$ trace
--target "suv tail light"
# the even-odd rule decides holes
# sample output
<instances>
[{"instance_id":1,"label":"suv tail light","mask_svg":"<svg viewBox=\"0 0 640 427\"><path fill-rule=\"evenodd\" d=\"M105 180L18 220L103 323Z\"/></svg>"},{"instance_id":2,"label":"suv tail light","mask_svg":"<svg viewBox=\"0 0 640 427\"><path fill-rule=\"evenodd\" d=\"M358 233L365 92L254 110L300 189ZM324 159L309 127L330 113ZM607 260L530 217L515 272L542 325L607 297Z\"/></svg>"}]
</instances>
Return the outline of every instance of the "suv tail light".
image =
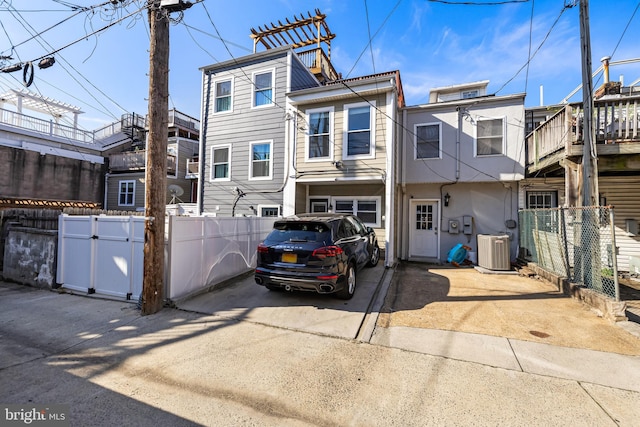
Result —
<instances>
[{"instance_id":1,"label":"suv tail light","mask_svg":"<svg viewBox=\"0 0 640 427\"><path fill-rule=\"evenodd\" d=\"M312 256L322 259L329 257L335 257L343 253L343 249L337 246L326 246L313 250Z\"/></svg>"},{"instance_id":2,"label":"suv tail light","mask_svg":"<svg viewBox=\"0 0 640 427\"><path fill-rule=\"evenodd\" d=\"M267 246L262 243L260 243L257 248L257 252L260 253L268 253L269 251L269 250L268 246Z\"/></svg>"}]
</instances>

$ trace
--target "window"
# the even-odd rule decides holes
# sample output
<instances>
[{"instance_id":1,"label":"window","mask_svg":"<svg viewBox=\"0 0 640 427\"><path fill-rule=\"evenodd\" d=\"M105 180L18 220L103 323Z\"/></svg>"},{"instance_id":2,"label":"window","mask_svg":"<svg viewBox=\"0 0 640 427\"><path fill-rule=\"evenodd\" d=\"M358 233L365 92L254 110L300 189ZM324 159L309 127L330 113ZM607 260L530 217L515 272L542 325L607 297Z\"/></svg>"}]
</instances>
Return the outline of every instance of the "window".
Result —
<instances>
[{"instance_id":1,"label":"window","mask_svg":"<svg viewBox=\"0 0 640 427\"><path fill-rule=\"evenodd\" d=\"M251 154L249 179L271 179L272 167L272 142L255 142L251 144L250 152Z\"/></svg>"},{"instance_id":2,"label":"window","mask_svg":"<svg viewBox=\"0 0 640 427\"><path fill-rule=\"evenodd\" d=\"M309 204L310 202L310 212L315 213L324 213L328 212L329 208L329 203L328 199L324 198L313 198L315 199L310 199Z\"/></svg>"},{"instance_id":3,"label":"window","mask_svg":"<svg viewBox=\"0 0 640 427\"><path fill-rule=\"evenodd\" d=\"M345 127L346 130L344 139L345 143L343 158L356 158L360 157L371 158L375 156L375 133L373 129L374 117L372 104L368 103L345 105L345 118L346 122Z\"/></svg>"},{"instance_id":4,"label":"window","mask_svg":"<svg viewBox=\"0 0 640 427\"><path fill-rule=\"evenodd\" d=\"M332 199L336 213L348 213L353 214L360 218L365 225L375 227L381 227L381 216L380 207L381 201L380 197L355 197L347 198L340 197Z\"/></svg>"},{"instance_id":5,"label":"window","mask_svg":"<svg viewBox=\"0 0 640 427\"><path fill-rule=\"evenodd\" d=\"M478 156L503 154L504 138L504 130L503 119L477 119L476 155Z\"/></svg>"},{"instance_id":6,"label":"window","mask_svg":"<svg viewBox=\"0 0 640 427\"><path fill-rule=\"evenodd\" d=\"M273 72L271 71L254 74L254 107L266 106L274 104L273 97Z\"/></svg>"},{"instance_id":7,"label":"window","mask_svg":"<svg viewBox=\"0 0 640 427\"><path fill-rule=\"evenodd\" d=\"M211 180L230 180L230 159L231 145L225 145L223 146L212 146L211 163Z\"/></svg>"},{"instance_id":8,"label":"window","mask_svg":"<svg viewBox=\"0 0 640 427\"><path fill-rule=\"evenodd\" d=\"M467 99L474 98L478 96L478 90L472 90L468 91L463 91L462 94L462 99Z\"/></svg>"},{"instance_id":9,"label":"window","mask_svg":"<svg viewBox=\"0 0 640 427\"><path fill-rule=\"evenodd\" d=\"M135 206L135 180L128 180L119 182L119 187L118 206Z\"/></svg>"},{"instance_id":10,"label":"window","mask_svg":"<svg viewBox=\"0 0 640 427\"><path fill-rule=\"evenodd\" d=\"M440 158L441 154L441 126L439 122L435 124L423 124L415 126L415 159L436 158Z\"/></svg>"},{"instance_id":11,"label":"window","mask_svg":"<svg viewBox=\"0 0 640 427\"><path fill-rule=\"evenodd\" d=\"M307 111L307 120L309 128L307 138L307 160L330 160L332 157L332 147L331 142L333 139L333 108L321 110L311 110Z\"/></svg>"},{"instance_id":12,"label":"window","mask_svg":"<svg viewBox=\"0 0 640 427\"><path fill-rule=\"evenodd\" d=\"M554 191L527 191L527 209L536 209L553 208L557 207L557 193Z\"/></svg>"},{"instance_id":13,"label":"window","mask_svg":"<svg viewBox=\"0 0 640 427\"><path fill-rule=\"evenodd\" d=\"M216 113L221 112L227 112L232 110L232 80L219 81L215 83L215 105L214 110Z\"/></svg>"},{"instance_id":14,"label":"window","mask_svg":"<svg viewBox=\"0 0 640 427\"><path fill-rule=\"evenodd\" d=\"M262 217L279 217L280 215L280 206L276 205L270 206L272 205L259 205L258 208L259 216Z\"/></svg>"}]
</instances>

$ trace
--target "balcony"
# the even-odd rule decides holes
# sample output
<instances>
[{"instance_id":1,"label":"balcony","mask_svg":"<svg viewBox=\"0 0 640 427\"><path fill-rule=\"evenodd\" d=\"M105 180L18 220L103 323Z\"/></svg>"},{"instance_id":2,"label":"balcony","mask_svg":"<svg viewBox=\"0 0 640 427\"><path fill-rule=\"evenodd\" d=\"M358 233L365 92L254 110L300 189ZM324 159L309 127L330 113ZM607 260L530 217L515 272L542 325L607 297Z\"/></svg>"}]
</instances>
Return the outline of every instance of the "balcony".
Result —
<instances>
[{"instance_id":1,"label":"balcony","mask_svg":"<svg viewBox=\"0 0 640 427\"><path fill-rule=\"evenodd\" d=\"M109 155L109 167L111 172L129 172L144 171L146 164L146 149L137 151L113 154ZM176 174L176 155L167 154L167 174L172 175Z\"/></svg>"},{"instance_id":2,"label":"balcony","mask_svg":"<svg viewBox=\"0 0 640 427\"><path fill-rule=\"evenodd\" d=\"M340 77L321 47L310 50L301 52L296 52L299 58L321 82L328 81L333 81L339 79Z\"/></svg>"},{"instance_id":3,"label":"balcony","mask_svg":"<svg viewBox=\"0 0 640 427\"><path fill-rule=\"evenodd\" d=\"M527 172L531 174L550 167L559 167L559 163L563 158L581 157L583 150L582 143L584 138L583 129L584 111L581 103L567 105L548 120L540 125L526 137ZM596 148L598 157L615 155L640 154L640 94L618 98L594 100L593 119L595 130Z\"/></svg>"},{"instance_id":4,"label":"balcony","mask_svg":"<svg viewBox=\"0 0 640 427\"><path fill-rule=\"evenodd\" d=\"M20 113L0 108L0 123L7 126L38 133L45 136L61 138L66 142L75 143L94 144L94 134L90 131L85 131L72 126L63 125L51 120L46 120L30 116Z\"/></svg>"}]
</instances>

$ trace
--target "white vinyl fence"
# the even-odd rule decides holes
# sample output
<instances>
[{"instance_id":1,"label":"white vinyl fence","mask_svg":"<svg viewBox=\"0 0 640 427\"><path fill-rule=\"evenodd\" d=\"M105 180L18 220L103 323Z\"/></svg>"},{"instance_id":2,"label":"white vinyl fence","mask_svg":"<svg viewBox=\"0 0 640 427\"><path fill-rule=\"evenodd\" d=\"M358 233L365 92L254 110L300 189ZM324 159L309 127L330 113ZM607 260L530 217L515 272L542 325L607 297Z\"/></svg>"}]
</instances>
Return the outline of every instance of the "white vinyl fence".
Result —
<instances>
[{"instance_id":1,"label":"white vinyl fence","mask_svg":"<svg viewBox=\"0 0 640 427\"><path fill-rule=\"evenodd\" d=\"M257 244L266 236L273 226L274 218L239 217L234 218L168 216L165 251L165 298L175 300L200 292L224 281L255 269ZM121 297L137 301L142 290L143 272L144 218L133 216L77 216L61 215L59 221L59 237L57 283L67 288L79 291Z\"/></svg>"},{"instance_id":2,"label":"white vinyl fence","mask_svg":"<svg viewBox=\"0 0 640 427\"><path fill-rule=\"evenodd\" d=\"M144 230L144 218L139 216L108 216L102 215L74 216L63 214L59 218L57 283L69 289L83 292L94 293L137 300L142 290Z\"/></svg>"}]
</instances>

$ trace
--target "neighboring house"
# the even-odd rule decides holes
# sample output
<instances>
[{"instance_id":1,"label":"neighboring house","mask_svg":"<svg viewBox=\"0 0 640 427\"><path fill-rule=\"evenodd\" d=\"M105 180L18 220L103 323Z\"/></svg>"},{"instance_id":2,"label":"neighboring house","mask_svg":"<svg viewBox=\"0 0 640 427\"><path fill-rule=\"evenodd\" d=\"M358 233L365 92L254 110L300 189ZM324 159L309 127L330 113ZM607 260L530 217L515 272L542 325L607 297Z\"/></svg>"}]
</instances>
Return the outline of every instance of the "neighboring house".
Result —
<instances>
[{"instance_id":1,"label":"neighboring house","mask_svg":"<svg viewBox=\"0 0 640 427\"><path fill-rule=\"evenodd\" d=\"M525 93L502 96L486 95L487 81L478 82L433 89L430 93L430 104L406 107L402 114L403 140L398 162L398 191L399 257L407 260L445 261L450 250L457 244L467 245L477 252L477 234L509 235L511 239L510 258L515 259L518 243L518 183L524 176L524 97Z\"/></svg>"},{"instance_id":2,"label":"neighboring house","mask_svg":"<svg viewBox=\"0 0 640 427\"><path fill-rule=\"evenodd\" d=\"M605 79L605 83L595 93L593 112L593 123L595 130L595 152L597 156L597 184L600 206L614 205L615 218L616 244L619 248L618 271L628 271L631 260L640 268L640 235L637 230L640 219L640 165L640 87L634 86L623 87L619 82L610 82ZM583 125L584 109L582 103L563 104L556 113L537 127L526 137L526 179L522 181L519 202L522 207L531 208L573 207L581 205L583 141Z\"/></svg>"},{"instance_id":3,"label":"neighboring house","mask_svg":"<svg viewBox=\"0 0 640 427\"><path fill-rule=\"evenodd\" d=\"M95 132L78 129L77 123L78 115L83 113L79 108L24 90L10 90L0 96L0 156L2 167L0 175L0 198L2 198L2 207L20 206L25 207L37 207L56 206L61 202L75 202L89 206L99 206L103 199L104 177L106 166L102 154L103 146L96 138Z\"/></svg>"},{"instance_id":4,"label":"neighboring house","mask_svg":"<svg viewBox=\"0 0 640 427\"><path fill-rule=\"evenodd\" d=\"M124 117L121 124L122 130L131 136L126 143L120 144L108 153L108 168L109 172L106 176L106 188L103 209L129 211L144 211L145 204L146 136L146 121L144 117L135 114ZM168 115L167 168L167 183L166 204L196 203L198 151L200 121L172 108Z\"/></svg>"},{"instance_id":5,"label":"neighboring house","mask_svg":"<svg viewBox=\"0 0 640 427\"><path fill-rule=\"evenodd\" d=\"M399 71L394 71L355 78L328 82L323 86L288 92L288 103L294 110L294 132L289 133L289 145L292 152L290 177L285 186L285 214L309 212L330 212L352 213L360 217L366 225L374 228L386 258L385 265L392 265L395 259L394 245L396 188L395 183L395 160L399 130L399 111L405 105Z\"/></svg>"},{"instance_id":6,"label":"neighboring house","mask_svg":"<svg viewBox=\"0 0 640 427\"><path fill-rule=\"evenodd\" d=\"M324 16L317 11L316 15L289 24L259 32L252 30L254 41L265 45L267 50L201 68L203 80L202 135L200 150L200 181L198 211L204 215L239 216L279 216L286 212L293 213L292 208L285 208L286 203L293 207L293 200L284 200L283 192L292 174L292 147L286 143L294 131L295 114L287 108L287 94L303 89L320 87L322 81L336 80L337 75L320 45L333 39L324 22ZM297 51L290 45L279 45L284 40L295 40L302 34L313 34L318 31L317 38L301 39L296 45ZM317 46L304 51L299 51L306 46ZM286 39L278 37L283 33L289 34Z\"/></svg>"}]
</instances>

